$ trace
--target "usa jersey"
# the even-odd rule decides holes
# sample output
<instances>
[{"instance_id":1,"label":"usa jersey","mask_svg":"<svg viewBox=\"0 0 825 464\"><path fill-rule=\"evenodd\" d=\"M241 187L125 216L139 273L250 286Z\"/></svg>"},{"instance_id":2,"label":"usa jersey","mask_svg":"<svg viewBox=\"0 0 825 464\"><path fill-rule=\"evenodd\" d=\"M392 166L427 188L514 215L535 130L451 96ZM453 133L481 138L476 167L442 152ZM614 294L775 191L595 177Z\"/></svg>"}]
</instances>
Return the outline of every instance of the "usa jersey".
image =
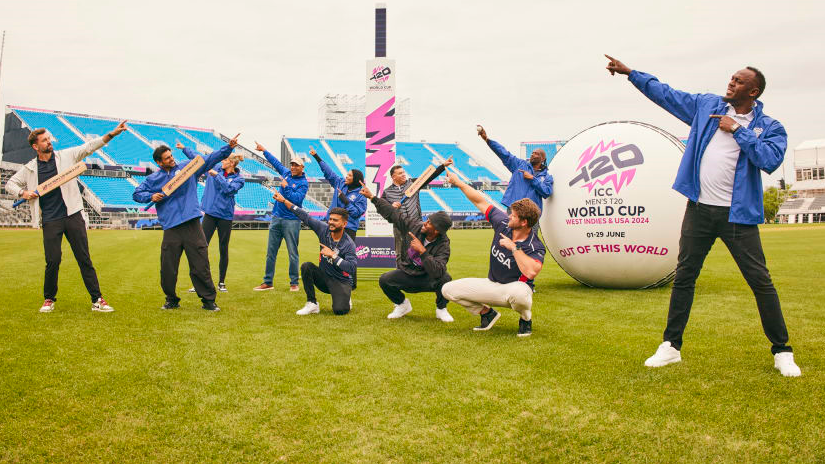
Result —
<instances>
[{"instance_id":1,"label":"usa jersey","mask_svg":"<svg viewBox=\"0 0 825 464\"><path fill-rule=\"evenodd\" d=\"M534 281L529 279L520 272L512 251L499 245L501 234L512 239L512 229L508 227L509 215L491 205L485 213L486 219L490 222L495 233L491 244L488 280L504 284L519 281L527 283L531 289L534 288ZM529 236L524 240L515 242L527 256L543 264L546 249L535 232L531 230Z\"/></svg>"}]
</instances>

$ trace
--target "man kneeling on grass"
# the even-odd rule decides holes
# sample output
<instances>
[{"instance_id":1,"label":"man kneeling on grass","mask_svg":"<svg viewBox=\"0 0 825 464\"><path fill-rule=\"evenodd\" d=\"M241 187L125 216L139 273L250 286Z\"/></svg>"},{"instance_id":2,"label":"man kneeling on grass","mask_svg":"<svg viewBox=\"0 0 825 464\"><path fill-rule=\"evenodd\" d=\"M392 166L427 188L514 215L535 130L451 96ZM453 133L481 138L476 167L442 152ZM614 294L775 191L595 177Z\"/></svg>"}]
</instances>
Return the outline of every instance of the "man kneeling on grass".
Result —
<instances>
[{"instance_id":1,"label":"man kneeling on grass","mask_svg":"<svg viewBox=\"0 0 825 464\"><path fill-rule=\"evenodd\" d=\"M293 204L277 191L273 197L277 201L283 203L286 208L314 231L318 237L321 248L318 266L310 262L305 262L300 266L302 280L307 299L306 305L295 313L299 315L317 314L320 310L315 294L315 288L332 295L332 311L337 315L345 315L351 310L352 276L358 268L354 242L344 231L349 216L347 210L342 208L332 208L329 212L329 222L325 223L309 216L307 212Z\"/></svg>"},{"instance_id":2,"label":"man kneeling on grass","mask_svg":"<svg viewBox=\"0 0 825 464\"><path fill-rule=\"evenodd\" d=\"M436 296L436 318L444 322L454 321L446 307L448 301L441 293L442 286L451 280L451 276L445 271L450 254L450 241L446 234L452 225L452 220L445 212L441 211L431 214L426 221L404 215L401 209L395 207L385 199L377 197L362 183L361 195L372 201L377 211L399 231L401 246L397 248L397 259L398 269L383 274L379 280L379 285L386 295L395 305L394 309L386 318L391 319L401 318L412 310L411 304L401 291L412 293L425 292L434 292Z\"/></svg>"},{"instance_id":3,"label":"man kneeling on grass","mask_svg":"<svg viewBox=\"0 0 825 464\"><path fill-rule=\"evenodd\" d=\"M467 278L451 281L443 286L442 293L446 298L463 306L471 313L481 315L481 324L473 330L480 331L489 330L501 316L492 306L509 307L520 313L518 337L526 337L532 334L532 299L534 280L542 268L546 249L533 229L539 217L539 207L531 200L526 198L513 202L510 206L511 211L509 215L488 203L480 193L462 181L453 173L447 173L448 181L459 188L472 203L485 214L495 233L492 241L488 278Z\"/></svg>"}]
</instances>

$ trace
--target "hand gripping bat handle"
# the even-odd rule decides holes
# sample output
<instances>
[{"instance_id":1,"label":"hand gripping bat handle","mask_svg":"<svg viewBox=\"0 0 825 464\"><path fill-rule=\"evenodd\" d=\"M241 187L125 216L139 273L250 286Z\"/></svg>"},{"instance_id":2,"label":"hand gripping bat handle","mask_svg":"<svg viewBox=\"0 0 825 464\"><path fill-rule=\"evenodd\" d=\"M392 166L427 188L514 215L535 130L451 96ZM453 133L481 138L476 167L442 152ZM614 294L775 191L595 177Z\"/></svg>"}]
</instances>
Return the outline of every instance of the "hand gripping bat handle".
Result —
<instances>
[{"instance_id":1,"label":"hand gripping bat handle","mask_svg":"<svg viewBox=\"0 0 825 464\"><path fill-rule=\"evenodd\" d=\"M150 202L144 209L144 211L147 211L157 204L154 202Z\"/></svg>"},{"instance_id":2,"label":"hand gripping bat handle","mask_svg":"<svg viewBox=\"0 0 825 464\"><path fill-rule=\"evenodd\" d=\"M13 203L12 207L15 208L27 201L25 198L21 198ZM33 192L39 195L39 192L36 190Z\"/></svg>"}]
</instances>

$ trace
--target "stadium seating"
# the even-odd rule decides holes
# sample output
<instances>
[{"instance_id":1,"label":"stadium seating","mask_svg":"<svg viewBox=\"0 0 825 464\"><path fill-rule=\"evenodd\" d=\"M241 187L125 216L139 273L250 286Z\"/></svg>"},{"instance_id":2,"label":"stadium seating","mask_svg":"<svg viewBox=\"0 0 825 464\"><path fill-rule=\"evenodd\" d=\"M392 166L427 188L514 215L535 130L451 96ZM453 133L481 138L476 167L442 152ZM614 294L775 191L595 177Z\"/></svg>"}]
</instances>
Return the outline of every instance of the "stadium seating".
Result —
<instances>
[{"instance_id":1,"label":"stadium seating","mask_svg":"<svg viewBox=\"0 0 825 464\"><path fill-rule=\"evenodd\" d=\"M535 149L540 148L544 150L546 154L546 160L547 164L549 164L563 144L560 142L548 142L544 143L525 143L526 156L529 158L530 155Z\"/></svg>"},{"instance_id":2,"label":"stadium seating","mask_svg":"<svg viewBox=\"0 0 825 464\"><path fill-rule=\"evenodd\" d=\"M499 190L483 190L491 199L497 203L498 208L506 210L506 209L501 202L503 197L503 191Z\"/></svg>"},{"instance_id":3,"label":"stadium seating","mask_svg":"<svg viewBox=\"0 0 825 464\"><path fill-rule=\"evenodd\" d=\"M454 188L434 188L429 191L443 200L454 212L473 212L478 211L474 204L468 200L461 190Z\"/></svg>"},{"instance_id":4,"label":"stadium seating","mask_svg":"<svg viewBox=\"0 0 825 464\"><path fill-rule=\"evenodd\" d=\"M318 138L309 139L305 138L289 138L287 139L295 154L305 159L305 175L311 178L324 179L323 173L314 158L309 155L310 147L314 147L322 158L326 162L337 171L333 162L326 154L326 150L323 149Z\"/></svg>"},{"instance_id":5,"label":"stadium seating","mask_svg":"<svg viewBox=\"0 0 825 464\"><path fill-rule=\"evenodd\" d=\"M398 142L396 145L396 153L405 159L409 164L403 166L409 177L415 178L420 176L427 167L435 164L432 160L436 157L422 143Z\"/></svg>"},{"instance_id":6,"label":"stadium seating","mask_svg":"<svg viewBox=\"0 0 825 464\"><path fill-rule=\"evenodd\" d=\"M152 156L153 149L127 130L110 141L103 149L117 164L139 166L141 162L154 164ZM67 115L63 117L77 129L86 136L99 136L108 133L117 126L118 120L106 120L88 117Z\"/></svg>"},{"instance_id":7,"label":"stadium seating","mask_svg":"<svg viewBox=\"0 0 825 464\"><path fill-rule=\"evenodd\" d=\"M168 126L164 126L135 123L128 123L130 128L138 133L150 142L159 142L170 147L174 158L179 162L188 159L181 150L175 148L176 142L180 142L187 147L196 150L196 144L178 132L176 128Z\"/></svg>"},{"instance_id":8,"label":"stadium seating","mask_svg":"<svg viewBox=\"0 0 825 464\"><path fill-rule=\"evenodd\" d=\"M354 168L363 169L362 167L365 163L365 141L347 140L339 140L327 139L326 142L336 155L345 155L353 163L346 163L345 159L341 159L341 163L347 171Z\"/></svg>"},{"instance_id":9,"label":"stadium seating","mask_svg":"<svg viewBox=\"0 0 825 464\"><path fill-rule=\"evenodd\" d=\"M216 150L222 147L227 143L210 132L192 129L178 129L178 130L195 139L199 142L207 146L212 150ZM279 177L279 174L272 169L254 159L248 157L239 164L240 169L251 175L267 175L274 177Z\"/></svg>"},{"instance_id":10,"label":"stadium seating","mask_svg":"<svg viewBox=\"0 0 825 464\"><path fill-rule=\"evenodd\" d=\"M44 112L15 109L14 111L21 120L31 129L44 128L52 134L53 140L52 145L55 150L60 150L84 144L84 142L61 121L56 114L49 112Z\"/></svg>"},{"instance_id":11,"label":"stadium seating","mask_svg":"<svg viewBox=\"0 0 825 464\"><path fill-rule=\"evenodd\" d=\"M421 206L422 213L434 212L444 210L444 209L433 197L430 190L421 190L419 193L419 198Z\"/></svg>"},{"instance_id":12,"label":"stadium seating","mask_svg":"<svg viewBox=\"0 0 825 464\"><path fill-rule=\"evenodd\" d=\"M487 169L479 165L465 152L459 148L456 144L428 143L428 145L439 153L443 158L453 157L455 166L458 170L471 179L476 180L484 180L497 181L502 180Z\"/></svg>"},{"instance_id":13,"label":"stadium seating","mask_svg":"<svg viewBox=\"0 0 825 464\"><path fill-rule=\"evenodd\" d=\"M118 177L111 177L89 176L82 175L78 178L84 184L103 202L106 207L136 208L146 206L133 201L132 197L135 187L126 178ZM135 179L139 182L143 179Z\"/></svg>"},{"instance_id":14,"label":"stadium seating","mask_svg":"<svg viewBox=\"0 0 825 464\"><path fill-rule=\"evenodd\" d=\"M820 196L822 197L816 197L813 201L809 206L808 209L813 211L817 211L823 208L825 208L825 196Z\"/></svg>"}]
</instances>

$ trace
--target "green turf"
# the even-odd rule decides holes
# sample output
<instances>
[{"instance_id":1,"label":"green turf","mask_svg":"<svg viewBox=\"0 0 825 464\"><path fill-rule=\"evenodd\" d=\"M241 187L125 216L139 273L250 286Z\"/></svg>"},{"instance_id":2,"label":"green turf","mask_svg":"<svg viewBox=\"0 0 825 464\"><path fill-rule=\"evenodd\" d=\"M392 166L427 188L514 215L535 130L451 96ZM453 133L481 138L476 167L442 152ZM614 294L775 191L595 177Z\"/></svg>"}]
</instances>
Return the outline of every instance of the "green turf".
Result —
<instances>
[{"instance_id":1,"label":"green turf","mask_svg":"<svg viewBox=\"0 0 825 464\"><path fill-rule=\"evenodd\" d=\"M0 461L304 461L309 462L462 461L768 461L825 461L824 298L825 226L770 226L763 229L763 242L803 377L785 380L775 369L752 296L723 245L717 242L701 275L680 364L650 370L642 364L661 341L670 289L629 291L586 289L569 278L550 259L538 279L532 338L517 339L517 314L509 310L489 333L471 332L478 319L452 303L453 324L436 321L432 294L412 295L413 312L399 321L385 319L392 308L374 282L360 281L350 316L332 316L329 295L320 296L321 315L300 318L293 313L303 305L303 293L287 292L286 252L279 256L274 292L251 292L262 279L266 236L264 231L233 231L227 294L219 294L220 313L203 312L195 295L183 293L190 285L184 258L178 287L183 297L181 310L163 312L159 277L160 231L90 231L90 248L105 296L117 311L111 314L93 313L67 243L55 313L37 313L42 300L43 256L40 231L0 230ZM455 278L486 275L490 230L450 231L453 247L449 271ZM301 255L304 260L317 260L317 238L302 231ZM213 243L212 262L217 264L217 246Z\"/></svg>"}]
</instances>

